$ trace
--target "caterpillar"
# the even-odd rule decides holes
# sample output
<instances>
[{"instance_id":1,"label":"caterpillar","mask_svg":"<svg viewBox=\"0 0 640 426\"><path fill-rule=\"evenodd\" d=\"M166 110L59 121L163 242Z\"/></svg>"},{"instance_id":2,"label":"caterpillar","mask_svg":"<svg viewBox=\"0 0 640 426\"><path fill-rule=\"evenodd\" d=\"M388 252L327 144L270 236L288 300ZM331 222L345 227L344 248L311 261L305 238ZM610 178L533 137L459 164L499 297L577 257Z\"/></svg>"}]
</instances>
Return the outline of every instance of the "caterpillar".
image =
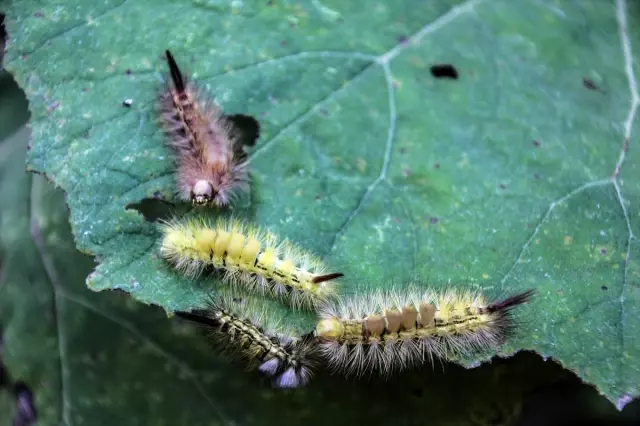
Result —
<instances>
[{"instance_id":1,"label":"caterpillar","mask_svg":"<svg viewBox=\"0 0 640 426\"><path fill-rule=\"evenodd\" d=\"M259 134L259 124L251 117L240 114L233 116L224 116L214 102L205 98L194 82L190 81L184 77L170 51L165 51L169 69L169 78L166 87L159 96L159 110L163 128L167 138L167 144L176 156L176 180L178 196L182 201L189 201L196 206L209 206L224 207L249 188L248 158L243 146L254 144ZM233 122L243 124L244 129Z\"/></svg>"},{"instance_id":2,"label":"caterpillar","mask_svg":"<svg viewBox=\"0 0 640 426\"><path fill-rule=\"evenodd\" d=\"M297 338L291 336L295 335L278 324L268 322L270 317L266 311L258 307L254 300L245 298L240 299L232 296L219 295L209 296L206 309L197 309L190 312L182 311L175 312L176 316L200 325L207 330L217 349L232 355L239 355L246 361L248 370L256 369L261 373L272 379L272 385L277 388L295 388L305 386L312 376L317 363L314 353L313 339L308 335Z\"/></svg>"},{"instance_id":3,"label":"caterpillar","mask_svg":"<svg viewBox=\"0 0 640 426\"><path fill-rule=\"evenodd\" d=\"M297 248L287 240L279 241L275 235L237 220L220 218L215 223L205 218L186 218L163 222L161 226L163 237L160 250L162 257L180 273L190 278L197 278L208 266L224 272L223 281L243 288L248 291L282 299L286 298L294 308L313 308L323 302L334 298L337 292L333 280L344 275L340 273L326 273L323 264L309 253Z\"/></svg>"},{"instance_id":4,"label":"caterpillar","mask_svg":"<svg viewBox=\"0 0 640 426\"><path fill-rule=\"evenodd\" d=\"M367 372L378 372L387 377L392 373L424 362L428 359L433 363L434 357L444 359L453 354L462 355L493 348L501 344L514 333L515 323L511 312L513 308L530 300L535 291L528 290L500 300L490 300L478 291L451 289L440 295L433 291L421 291L411 287L405 291L386 290L363 294L331 303L326 303L319 307L319 320L313 333L320 345L320 352L334 371L360 376Z\"/></svg>"}]
</instances>

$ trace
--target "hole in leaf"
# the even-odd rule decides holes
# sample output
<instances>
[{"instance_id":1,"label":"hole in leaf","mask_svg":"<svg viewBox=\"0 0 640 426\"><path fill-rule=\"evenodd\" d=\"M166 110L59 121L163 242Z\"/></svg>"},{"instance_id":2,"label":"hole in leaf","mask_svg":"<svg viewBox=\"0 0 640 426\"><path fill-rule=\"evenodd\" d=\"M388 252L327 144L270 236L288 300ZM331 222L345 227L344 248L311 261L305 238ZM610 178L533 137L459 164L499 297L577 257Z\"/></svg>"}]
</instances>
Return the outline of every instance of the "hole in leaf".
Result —
<instances>
[{"instance_id":1,"label":"hole in leaf","mask_svg":"<svg viewBox=\"0 0 640 426\"><path fill-rule=\"evenodd\" d=\"M459 76L457 69L453 65L449 64L437 64L439 65L434 65L430 68L432 75L436 78L447 78L457 80Z\"/></svg>"},{"instance_id":2,"label":"hole in leaf","mask_svg":"<svg viewBox=\"0 0 640 426\"><path fill-rule=\"evenodd\" d=\"M260 126L258 121L252 116L241 114L235 114L233 115L227 115L224 117L232 123L233 123L235 136L236 136L239 142L235 147L235 155L243 159L247 157L247 155L243 148L245 147L243 146L254 147L260 135Z\"/></svg>"},{"instance_id":3,"label":"hole in leaf","mask_svg":"<svg viewBox=\"0 0 640 426\"><path fill-rule=\"evenodd\" d=\"M177 207L161 199L145 199L140 202L127 205L126 210L135 210L142 214L146 221L155 222L162 220L170 220L177 212Z\"/></svg>"}]
</instances>

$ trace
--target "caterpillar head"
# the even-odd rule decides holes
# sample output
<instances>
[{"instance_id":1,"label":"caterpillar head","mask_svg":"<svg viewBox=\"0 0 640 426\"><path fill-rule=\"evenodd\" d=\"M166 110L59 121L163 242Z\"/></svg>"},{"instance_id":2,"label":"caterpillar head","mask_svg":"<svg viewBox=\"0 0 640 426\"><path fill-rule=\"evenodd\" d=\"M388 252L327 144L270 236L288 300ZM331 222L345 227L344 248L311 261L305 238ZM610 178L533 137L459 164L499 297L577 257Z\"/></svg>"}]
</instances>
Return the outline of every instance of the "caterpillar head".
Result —
<instances>
[{"instance_id":1,"label":"caterpillar head","mask_svg":"<svg viewBox=\"0 0 640 426\"><path fill-rule=\"evenodd\" d=\"M205 180L198 180L193 187L191 192L191 196L192 204L196 206L204 206L209 204L222 205L226 204L226 199L224 202L220 202L219 192L214 189L213 185L209 181Z\"/></svg>"},{"instance_id":2,"label":"caterpillar head","mask_svg":"<svg viewBox=\"0 0 640 426\"><path fill-rule=\"evenodd\" d=\"M242 192L247 190L249 185L249 181L245 163L241 164L235 165L229 170L225 169L221 170L213 170L206 168L193 168L188 166L181 168L179 176L179 186L183 195L183 198L190 199L194 206L199 206L224 207L234 200Z\"/></svg>"}]
</instances>

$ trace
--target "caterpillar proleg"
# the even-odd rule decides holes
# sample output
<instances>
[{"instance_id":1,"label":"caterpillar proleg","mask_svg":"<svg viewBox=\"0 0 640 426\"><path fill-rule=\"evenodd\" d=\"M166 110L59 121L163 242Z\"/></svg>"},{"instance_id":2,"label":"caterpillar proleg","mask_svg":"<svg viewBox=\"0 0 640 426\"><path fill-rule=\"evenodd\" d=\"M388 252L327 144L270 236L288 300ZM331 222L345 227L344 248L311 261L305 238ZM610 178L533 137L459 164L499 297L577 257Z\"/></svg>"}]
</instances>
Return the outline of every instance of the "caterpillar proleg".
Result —
<instances>
[{"instance_id":1,"label":"caterpillar proleg","mask_svg":"<svg viewBox=\"0 0 640 426\"><path fill-rule=\"evenodd\" d=\"M168 140L167 144L171 147L176 157L176 177L179 197L185 201L190 201L195 205L225 206L241 193L249 189L248 160L243 148L246 141L239 127L234 126L233 122L223 115L213 101L206 99L194 83L184 77L171 53L167 49L166 54L169 70L170 81L160 96L159 105L164 130ZM255 120L251 119L255 127L254 132L259 132L259 126Z\"/></svg>"},{"instance_id":2,"label":"caterpillar proleg","mask_svg":"<svg viewBox=\"0 0 640 426\"><path fill-rule=\"evenodd\" d=\"M528 301L535 292L530 290L499 300L491 301L478 291L452 289L442 294L432 291L422 291L410 288L406 290L379 291L325 304L319 308L319 319L314 334L319 341L320 351L335 371L359 376L367 372L378 372L387 376L396 371L437 358L444 359L453 354L466 354L493 348L504 342L513 333L515 324L510 311L515 307Z\"/></svg>"},{"instance_id":3,"label":"caterpillar proleg","mask_svg":"<svg viewBox=\"0 0 640 426\"><path fill-rule=\"evenodd\" d=\"M235 220L221 218L214 222L201 218L186 218L164 222L161 227L163 238L161 248L162 257L184 275L191 278L199 276L208 266L223 271L223 281L252 292L288 300L293 307L313 308L322 302L332 299L337 293L333 280L342 276L342 273L327 273L322 263L309 253L297 248L287 240L281 241L273 234Z\"/></svg>"},{"instance_id":4,"label":"caterpillar proleg","mask_svg":"<svg viewBox=\"0 0 640 426\"><path fill-rule=\"evenodd\" d=\"M311 377L316 363L313 350L312 338L307 335L297 339L277 323L271 324L267 322L270 316L250 299L238 299L228 296L218 296L210 297L207 308L190 312L175 312L176 316L189 320L205 327L214 341L216 347L227 353L238 354L247 362L248 369L254 368L272 379L273 386L280 388L295 388L305 386Z\"/></svg>"}]
</instances>

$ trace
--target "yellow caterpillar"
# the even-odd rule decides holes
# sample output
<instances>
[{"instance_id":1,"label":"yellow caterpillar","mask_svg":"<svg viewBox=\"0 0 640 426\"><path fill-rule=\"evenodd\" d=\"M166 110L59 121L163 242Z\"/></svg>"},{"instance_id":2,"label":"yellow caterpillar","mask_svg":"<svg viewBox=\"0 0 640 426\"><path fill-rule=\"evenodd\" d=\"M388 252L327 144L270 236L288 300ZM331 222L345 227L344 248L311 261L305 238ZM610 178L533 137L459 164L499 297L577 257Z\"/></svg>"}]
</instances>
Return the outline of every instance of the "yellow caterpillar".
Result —
<instances>
[{"instance_id":1,"label":"yellow caterpillar","mask_svg":"<svg viewBox=\"0 0 640 426\"><path fill-rule=\"evenodd\" d=\"M177 219L162 224L161 228L163 235L161 255L181 273L192 278L199 276L207 266L224 271L224 281L244 288L249 291L288 299L293 307L313 308L336 296L336 287L332 281L344 275L340 273L325 273L324 266L309 253L299 249L286 240L279 242L277 237L256 227L246 225L236 220L219 219L214 224L203 218Z\"/></svg>"},{"instance_id":2,"label":"yellow caterpillar","mask_svg":"<svg viewBox=\"0 0 640 426\"><path fill-rule=\"evenodd\" d=\"M491 301L477 291L452 289L443 294L430 291L425 292L410 288L402 291L380 291L330 303L319 308L320 319L314 333L319 342L321 352L334 370L358 376L368 371L378 371L385 375L434 358L446 359L450 354L464 354L494 348L510 336L514 328L514 322L511 313L512 308L528 301L535 291L529 290L501 300Z\"/></svg>"}]
</instances>

